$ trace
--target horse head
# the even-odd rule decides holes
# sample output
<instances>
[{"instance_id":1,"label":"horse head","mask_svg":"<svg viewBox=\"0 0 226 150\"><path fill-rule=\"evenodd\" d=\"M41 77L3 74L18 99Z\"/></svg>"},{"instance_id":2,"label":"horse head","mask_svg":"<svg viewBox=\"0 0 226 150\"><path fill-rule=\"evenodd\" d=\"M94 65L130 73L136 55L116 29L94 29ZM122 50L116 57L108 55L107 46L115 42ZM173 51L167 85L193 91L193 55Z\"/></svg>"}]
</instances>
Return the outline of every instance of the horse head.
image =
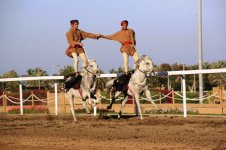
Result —
<instances>
[{"instance_id":1,"label":"horse head","mask_svg":"<svg viewBox=\"0 0 226 150\"><path fill-rule=\"evenodd\" d=\"M98 75L99 74L99 70L100 70L98 65L94 59L89 59L87 65L88 66L84 69L88 72L86 73L90 73L94 75ZM81 71L84 73L84 70Z\"/></svg>"},{"instance_id":2,"label":"horse head","mask_svg":"<svg viewBox=\"0 0 226 150\"><path fill-rule=\"evenodd\" d=\"M153 70L154 69L152 60L149 56L145 55L142 55L138 61L136 63L136 68L140 70L142 72L148 74L150 74Z\"/></svg>"}]
</instances>

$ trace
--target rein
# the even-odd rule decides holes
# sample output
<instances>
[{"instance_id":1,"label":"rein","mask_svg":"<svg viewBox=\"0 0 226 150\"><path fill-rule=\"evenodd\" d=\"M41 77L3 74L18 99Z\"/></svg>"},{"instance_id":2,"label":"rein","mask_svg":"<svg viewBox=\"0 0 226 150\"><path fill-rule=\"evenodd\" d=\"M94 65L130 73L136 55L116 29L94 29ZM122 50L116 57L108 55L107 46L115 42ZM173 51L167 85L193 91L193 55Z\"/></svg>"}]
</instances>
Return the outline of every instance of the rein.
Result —
<instances>
[{"instance_id":1,"label":"rein","mask_svg":"<svg viewBox=\"0 0 226 150\"><path fill-rule=\"evenodd\" d=\"M138 68L139 71L145 74L147 73L147 72L140 70L140 68Z\"/></svg>"},{"instance_id":2,"label":"rein","mask_svg":"<svg viewBox=\"0 0 226 150\"><path fill-rule=\"evenodd\" d=\"M83 68L88 72L94 75L96 74L87 69L88 67Z\"/></svg>"}]
</instances>

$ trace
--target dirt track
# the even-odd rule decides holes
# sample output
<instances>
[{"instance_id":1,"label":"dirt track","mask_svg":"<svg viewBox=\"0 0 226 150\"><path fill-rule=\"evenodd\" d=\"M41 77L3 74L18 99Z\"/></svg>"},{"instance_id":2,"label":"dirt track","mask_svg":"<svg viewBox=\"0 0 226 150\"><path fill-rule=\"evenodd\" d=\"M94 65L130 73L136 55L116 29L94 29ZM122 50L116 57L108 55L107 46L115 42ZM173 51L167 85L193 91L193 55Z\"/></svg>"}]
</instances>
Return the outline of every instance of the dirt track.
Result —
<instances>
[{"instance_id":1,"label":"dirt track","mask_svg":"<svg viewBox=\"0 0 226 150\"><path fill-rule=\"evenodd\" d=\"M98 150L101 149L111 150L127 149L131 150L140 149L144 150L155 149L172 149L170 150L179 149L212 149L221 150L226 149L226 118L214 117L190 117L186 118L180 117L170 117L158 116L144 117L144 120L140 120L136 117L126 117L119 120L114 117L111 117L106 119L102 119L92 116L82 116L78 117L78 122L73 122L70 115L62 116L34 115L26 115L22 116L18 115L0 115L0 150L9 150L13 149L20 150L47 150L51 149L58 150L83 149L81 150L90 149Z\"/></svg>"}]
</instances>

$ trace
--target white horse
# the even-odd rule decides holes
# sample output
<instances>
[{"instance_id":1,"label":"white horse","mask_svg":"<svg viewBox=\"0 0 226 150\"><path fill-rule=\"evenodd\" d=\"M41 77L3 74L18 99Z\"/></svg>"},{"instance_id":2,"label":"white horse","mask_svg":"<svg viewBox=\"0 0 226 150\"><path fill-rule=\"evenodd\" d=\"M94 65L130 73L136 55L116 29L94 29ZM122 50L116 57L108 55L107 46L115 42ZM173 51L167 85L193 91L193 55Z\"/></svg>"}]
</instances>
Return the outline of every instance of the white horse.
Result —
<instances>
[{"instance_id":1,"label":"white horse","mask_svg":"<svg viewBox=\"0 0 226 150\"><path fill-rule=\"evenodd\" d=\"M72 84L70 83L71 88L66 92L66 95L69 99L71 110L74 120L75 121L77 121L76 116L75 118L74 103L74 97L76 96L81 97L83 101L83 105L86 110L87 113L90 113L90 111L87 105L87 103L92 104L91 99L97 99L95 95L96 89L96 76L99 72L99 68L95 60L92 59L88 61L88 63L87 67L82 69L80 74L82 75L80 82L77 82L77 85L75 86L76 82L74 85L72 81ZM71 77L67 77L70 78L67 80L70 80ZM95 101L94 104L95 106ZM98 103L98 100L97 101Z\"/></svg>"},{"instance_id":2,"label":"white horse","mask_svg":"<svg viewBox=\"0 0 226 150\"><path fill-rule=\"evenodd\" d=\"M139 98L140 98L140 94L144 92L145 93L148 100L157 108L157 107L152 99L150 92L148 88L146 80L147 80L147 75L152 73L153 71L153 65L152 61L149 56L143 55L136 63L136 68L134 72L134 73L131 74L131 78L127 79L129 78L125 79L128 80L128 87L126 84L126 88L121 87L121 85L118 86L119 87L118 90L116 85L114 84L117 84L117 80L114 79L107 82L106 86L108 89L112 89L112 100L110 104L107 108L107 109L111 109L112 105L115 101L115 100L123 91L124 96L124 100L122 102L121 108L119 112L118 117L119 118L121 117L122 111L128 99L128 95L136 97L135 98L138 109L140 115L140 119L143 119L141 109ZM120 80L120 77L117 79Z\"/></svg>"}]
</instances>

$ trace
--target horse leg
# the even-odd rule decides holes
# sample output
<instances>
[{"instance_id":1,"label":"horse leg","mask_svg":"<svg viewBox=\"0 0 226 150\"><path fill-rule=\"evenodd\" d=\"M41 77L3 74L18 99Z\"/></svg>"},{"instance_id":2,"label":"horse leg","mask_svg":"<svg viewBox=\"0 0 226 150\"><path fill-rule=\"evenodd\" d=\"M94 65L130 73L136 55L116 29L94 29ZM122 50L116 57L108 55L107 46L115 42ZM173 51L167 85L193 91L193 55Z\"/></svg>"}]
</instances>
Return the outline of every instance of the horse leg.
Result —
<instances>
[{"instance_id":1,"label":"horse leg","mask_svg":"<svg viewBox=\"0 0 226 150\"><path fill-rule=\"evenodd\" d=\"M113 91L112 94L112 98L111 102L109 106L107 106L107 109L111 109L113 104L115 101L115 91Z\"/></svg>"},{"instance_id":2,"label":"horse leg","mask_svg":"<svg viewBox=\"0 0 226 150\"><path fill-rule=\"evenodd\" d=\"M153 104L156 109L157 109L157 107L155 103L152 98L149 90L146 90L146 93L145 91L147 99Z\"/></svg>"},{"instance_id":3,"label":"horse leg","mask_svg":"<svg viewBox=\"0 0 226 150\"><path fill-rule=\"evenodd\" d=\"M85 109L87 114L90 114L91 113L87 105L87 102L85 98L83 101L83 106Z\"/></svg>"},{"instance_id":4,"label":"horse leg","mask_svg":"<svg viewBox=\"0 0 226 150\"><path fill-rule=\"evenodd\" d=\"M120 110L118 115L118 119L122 118L121 117L122 111L125 105L128 100L128 96L127 94L122 102Z\"/></svg>"},{"instance_id":5,"label":"horse leg","mask_svg":"<svg viewBox=\"0 0 226 150\"><path fill-rule=\"evenodd\" d=\"M109 106L107 106L107 109L111 109L113 104L114 103L116 98L120 95L121 92L119 91L115 91L117 92L113 91L112 94L112 100Z\"/></svg>"},{"instance_id":6,"label":"horse leg","mask_svg":"<svg viewBox=\"0 0 226 150\"><path fill-rule=\"evenodd\" d=\"M137 105L138 111L140 115L140 119L142 120L143 118L141 110L140 101L139 99L140 95L139 94L135 94L135 100Z\"/></svg>"},{"instance_id":7,"label":"horse leg","mask_svg":"<svg viewBox=\"0 0 226 150\"><path fill-rule=\"evenodd\" d=\"M91 98L94 99L94 106L92 107L95 107L97 103L100 103L100 99L98 95L97 97L97 94L91 93Z\"/></svg>"},{"instance_id":8,"label":"horse leg","mask_svg":"<svg viewBox=\"0 0 226 150\"><path fill-rule=\"evenodd\" d=\"M76 120L77 122L76 116L75 118L74 104L73 94L72 94L70 90L67 94L69 98L69 100L71 111L75 122Z\"/></svg>"}]
</instances>

